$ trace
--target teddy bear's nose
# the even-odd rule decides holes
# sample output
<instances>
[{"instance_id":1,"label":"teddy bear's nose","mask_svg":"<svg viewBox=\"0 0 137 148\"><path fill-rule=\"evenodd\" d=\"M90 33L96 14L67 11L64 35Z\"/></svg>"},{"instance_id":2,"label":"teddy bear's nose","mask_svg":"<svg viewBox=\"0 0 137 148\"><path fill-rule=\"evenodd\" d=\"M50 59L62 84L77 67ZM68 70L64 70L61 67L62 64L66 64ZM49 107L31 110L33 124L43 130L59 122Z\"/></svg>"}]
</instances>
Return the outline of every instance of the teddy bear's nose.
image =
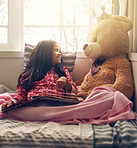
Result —
<instances>
[{"instance_id":1,"label":"teddy bear's nose","mask_svg":"<svg viewBox=\"0 0 137 148\"><path fill-rule=\"evenodd\" d=\"M89 44L85 44L83 47L83 50L85 50L88 45Z\"/></svg>"}]
</instances>

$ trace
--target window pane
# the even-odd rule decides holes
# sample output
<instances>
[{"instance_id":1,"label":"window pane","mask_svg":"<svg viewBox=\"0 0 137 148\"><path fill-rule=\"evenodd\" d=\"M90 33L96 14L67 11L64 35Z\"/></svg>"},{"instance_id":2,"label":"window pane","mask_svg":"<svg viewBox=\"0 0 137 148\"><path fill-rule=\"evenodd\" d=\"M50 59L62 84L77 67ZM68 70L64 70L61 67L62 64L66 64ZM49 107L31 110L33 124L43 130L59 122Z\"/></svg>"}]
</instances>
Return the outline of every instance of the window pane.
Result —
<instances>
[{"instance_id":1,"label":"window pane","mask_svg":"<svg viewBox=\"0 0 137 148\"><path fill-rule=\"evenodd\" d=\"M0 30L0 43L7 43L8 42L7 37L7 28L5 27L1 27Z\"/></svg>"},{"instance_id":2,"label":"window pane","mask_svg":"<svg viewBox=\"0 0 137 148\"><path fill-rule=\"evenodd\" d=\"M82 47L86 42L89 29L89 6L90 0L38 0L24 0L24 30L24 42L32 44L36 44L39 40L51 39L55 40L60 43L61 46L63 51L82 51Z\"/></svg>"},{"instance_id":3,"label":"window pane","mask_svg":"<svg viewBox=\"0 0 137 148\"><path fill-rule=\"evenodd\" d=\"M83 47L84 44L87 43L87 37L89 29L87 28L72 28L68 27L64 29L62 35L62 39L63 37L62 42L63 40L62 45L62 50L65 51L71 51L73 52L78 51L82 51Z\"/></svg>"},{"instance_id":4,"label":"window pane","mask_svg":"<svg viewBox=\"0 0 137 148\"><path fill-rule=\"evenodd\" d=\"M0 0L0 25L8 25L8 0Z\"/></svg>"},{"instance_id":5,"label":"window pane","mask_svg":"<svg viewBox=\"0 0 137 148\"><path fill-rule=\"evenodd\" d=\"M60 32L59 28L53 28L49 27L45 28L35 27L25 27L24 32L24 39L25 43L36 44L41 40L50 40L48 39L57 40L55 41L60 42Z\"/></svg>"},{"instance_id":6,"label":"window pane","mask_svg":"<svg viewBox=\"0 0 137 148\"><path fill-rule=\"evenodd\" d=\"M63 21L64 25L89 25L89 0L62 0L63 17Z\"/></svg>"},{"instance_id":7,"label":"window pane","mask_svg":"<svg viewBox=\"0 0 137 148\"><path fill-rule=\"evenodd\" d=\"M24 24L27 25L59 25L60 21L60 15L59 17L60 11L60 0L24 0Z\"/></svg>"}]
</instances>

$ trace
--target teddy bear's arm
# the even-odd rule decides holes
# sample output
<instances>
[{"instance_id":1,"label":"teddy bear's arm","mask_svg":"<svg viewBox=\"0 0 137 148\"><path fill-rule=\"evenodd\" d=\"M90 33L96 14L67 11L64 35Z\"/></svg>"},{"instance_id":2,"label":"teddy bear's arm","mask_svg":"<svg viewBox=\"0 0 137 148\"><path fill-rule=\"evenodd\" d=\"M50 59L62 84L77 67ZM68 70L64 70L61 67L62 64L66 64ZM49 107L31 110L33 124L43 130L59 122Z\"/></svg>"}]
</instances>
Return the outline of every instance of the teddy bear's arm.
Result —
<instances>
[{"instance_id":1,"label":"teddy bear's arm","mask_svg":"<svg viewBox=\"0 0 137 148\"><path fill-rule=\"evenodd\" d=\"M75 84L78 86L80 86L84 79L85 78L81 78L80 80L75 81Z\"/></svg>"},{"instance_id":2,"label":"teddy bear's arm","mask_svg":"<svg viewBox=\"0 0 137 148\"><path fill-rule=\"evenodd\" d=\"M126 59L117 61L116 66L117 64L116 71L116 79L114 83L111 87L118 91L122 92L126 97L130 99L132 98L134 89L133 84L133 79L131 67L131 63Z\"/></svg>"},{"instance_id":3,"label":"teddy bear's arm","mask_svg":"<svg viewBox=\"0 0 137 148\"><path fill-rule=\"evenodd\" d=\"M82 97L84 100L88 95L88 93L86 91L82 90L81 89L81 84L84 80L84 78L80 78L82 79L75 81L76 87L77 85L78 91L77 96L80 97Z\"/></svg>"}]
</instances>

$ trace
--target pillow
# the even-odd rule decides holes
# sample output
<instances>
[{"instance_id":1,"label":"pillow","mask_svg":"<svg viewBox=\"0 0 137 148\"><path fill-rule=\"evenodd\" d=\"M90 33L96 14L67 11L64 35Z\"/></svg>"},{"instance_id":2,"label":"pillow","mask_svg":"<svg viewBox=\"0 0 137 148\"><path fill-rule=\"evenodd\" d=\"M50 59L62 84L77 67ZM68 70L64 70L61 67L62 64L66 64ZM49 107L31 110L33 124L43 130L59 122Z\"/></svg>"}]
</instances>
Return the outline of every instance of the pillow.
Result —
<instances>
[{"instance_id":1,"label":"pillow","mask_svg":"<svg viewBox=\"0 0 137 148\"><path fill-rule=\"evenodd\" d=\"M34 47L34 45L29 44L25 43L24 54L24 62L23 71L25 69L28 63L30 55Z\"/></svg>"},{"instance_id":2,"label":"pillow","mask_svg":"<svg viewBox=\"0 0 137 148\"><path fill-rule=\"evenodd\" d=\"M66 66L66 67L70 73L73 71L75 65L76 53L75 51L75 53L67 52L63 52L61 53L62 55L62 61L64 66ZM24 54L24 62L23 71L25 69L28 63L30 55L34 47L35 46L27 43L25 43Z\"/></svg>"},{"instance_id":3,"label":"pillow","mask_svg":"<svg viewBox=\"0 0 137 148\"><path fill-rule=\"evenodd\" d=\"M5 92L12 93L17 93L17 90L15 90L15 91L8 88L7 86L0 84L0 94L3 93L7 93Z\"/></svg>"},{"instance_id":4,"label":"pillow","mask_svg":"<svg viewBox=\"0 0 137 148\"><path fill-rule=\"evenodd\" d=\"M75 65L76 56L76 52L74 53L66 52L62 52L62 59L63 65L67 68L70 73L72 73Z\"/></svg>"}]
</instances>

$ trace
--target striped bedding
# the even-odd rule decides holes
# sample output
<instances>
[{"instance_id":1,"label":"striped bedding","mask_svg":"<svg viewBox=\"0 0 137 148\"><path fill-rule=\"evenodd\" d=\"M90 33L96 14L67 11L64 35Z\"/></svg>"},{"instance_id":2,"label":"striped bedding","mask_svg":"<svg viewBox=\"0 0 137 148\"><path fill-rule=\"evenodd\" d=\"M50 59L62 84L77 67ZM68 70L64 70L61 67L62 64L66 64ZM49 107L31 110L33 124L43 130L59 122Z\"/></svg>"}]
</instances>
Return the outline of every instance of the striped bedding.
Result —
<instances>
[{"instance_id":1,"label":"striped bedding","mask_svg":"<svg viewBox=\"0 0 137 148\"><path fill-rule=\"evenodd\" d=\"M0 148L12 148L10 147L19 148L29 147L38 148L104 148L109 147L109 148L113 147L120 148L118 147L127 148L137 148L137 123L135 120L123 121L118 121L113 125L108 125L110 124L104 125L83 124L73 125L62 125L58 123L50 122L46 123L42 122L26 122L8 119L0 119Z\"/></svg>"},{"instance_id":2,"label":"striped bedding","mask_svg":"<svg viewBox=\"0 0 137 148\"><path fill-rule=\"evenodd\" d=\"M107 148L105 147L113 148L111 147L120 148L137 148L137 122L132 120L128 121L117 121L114 126L107 125L103 125L97 126L99 125L93 125L94 137L94 142L93 144L95 148Z\"/></svg>"}]
</instances>

